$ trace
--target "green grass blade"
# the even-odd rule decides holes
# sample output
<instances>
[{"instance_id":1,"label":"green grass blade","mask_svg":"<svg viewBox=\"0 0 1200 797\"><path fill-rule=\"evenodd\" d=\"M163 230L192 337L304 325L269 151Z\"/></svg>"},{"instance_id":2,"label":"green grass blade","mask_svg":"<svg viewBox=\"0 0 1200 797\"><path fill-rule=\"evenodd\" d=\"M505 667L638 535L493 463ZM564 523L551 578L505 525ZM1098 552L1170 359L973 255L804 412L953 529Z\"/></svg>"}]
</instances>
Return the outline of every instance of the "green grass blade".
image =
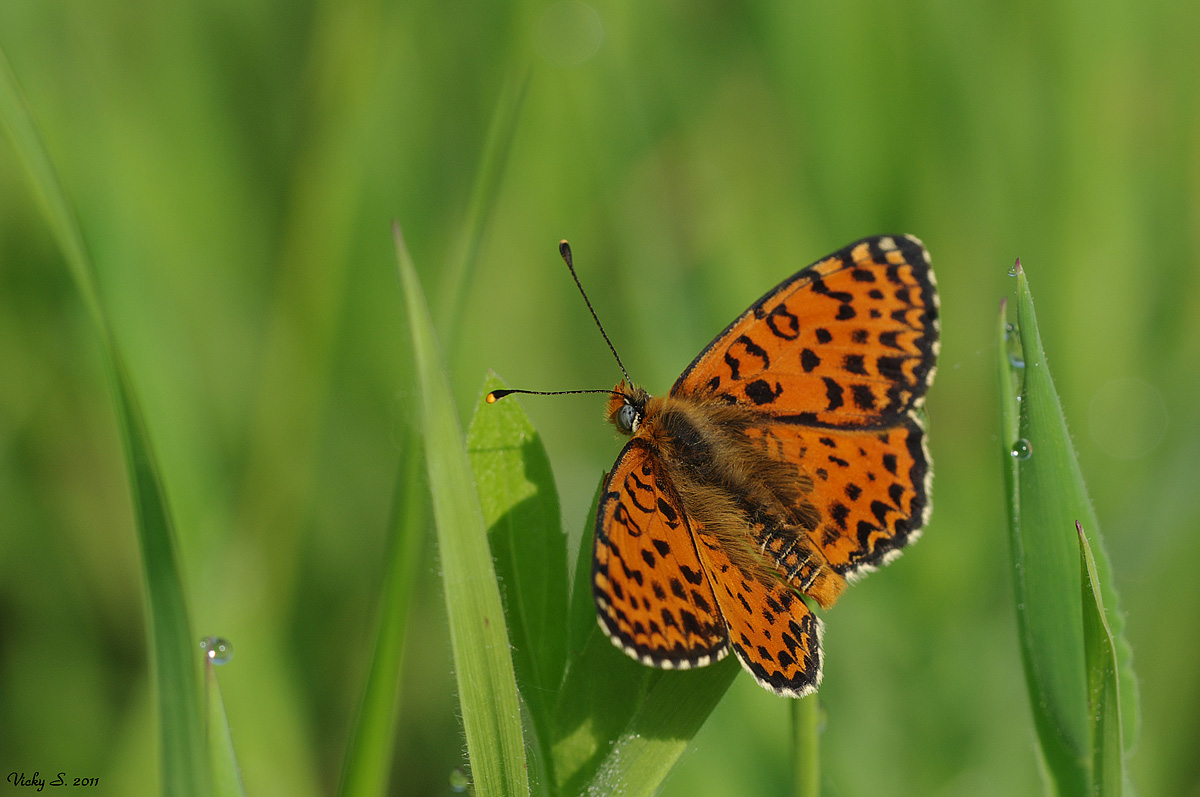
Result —
<instances>
[{"instance_id":1,"label":"green grass blade","mask_svg":"<svg viewBox=\"0 0 1200 797\"><path fill-rule=\"evenodd\" d=\"M820 707L818 694L814 693L803 698L791 701L791 710L793 734L793 794L797 797L819 797L820 791L819 728Z\"/></svg>"},{"instance_id":2,"label":"green grass blade","mask_svg":"<svg viewBox=\"0 0 1200 797\"><path fill-rule=\"evenodd\" d=\"M568 593L566 537L563 532L557 492L548 457L537 433L518 402L511 399L488 405L481 397L506 385L492 373L485 380L468 434L467 445L502 592L513 649L514 666L521 693L530 712L543 761L550 762L548 746L555 702L562 682L566 659Z\"/></svg>"},{"instance_id":3,"label":"green grass blade","mask_svg":"<svg viewBox=\"0 0 1200 797\"><path fill-rule=\"evenodd\" d=\"M439 357L433 325L417 276L397 224L394 230L399 269L414 352L427 466L461 711L476 794L483 796L525 794L529 791L516 682L500 596L486 534L486 529L450 388Z\"/></svg>"},{"instance_id":4,"label":"green grass blade","mask_svg":"<svg viewBox=\"0 0 1200 797\"><path fill-rule=\"evenodd\" d=\"M1105 612L1105 619L1114 639L1121 690L1124 748L1128 753L1136 739L1140 718L1137 683L1132 660L1132 649L1124 635L1125 621L1096 516L1093 509L1045 358L1026 276L1018 264L1018 327L1024 361L1020 437L1031 442L1031 454L1028 459L1017 459L1019 477L1021 481L1021 512L1030 511L1041 513L1034 522L1051 534L1047 522L1053 523L1054 532L1055 570L1059 565L1058 555L1070 561L1078 579L1073 527L1076 522L1082 522L1094 560ZM1049 456L1038 456L1049 447Z\"/></svg>"},{"instance_id":5,"label":"green grass blade","mask_svg":"<svg viewBox=\"0 0 1200 797\"><path fill-rule=\"evenodd\" d=\"M150 641L160 713L164 793L171 795L205 795L210 774L205 762L199 669L200 659L191 629L175 548L173 527L141 413L136 405L125 368L119 357L115 361L120 422L134 497L134 505L149 618Z\"/></svg>"},{"instance_id":6,"label":"green grass blade","mask_svg":"<svg viewBox=\"0 0 1200 797\"><path fill-rule=\"evenodd\" d=\"M423 475L424 451L419 436L406 426L400 444L402 455L393 498L388 551L373 654L354 732L345 758L340 793L344 797L364 797L386 793L395 743L396 719L400 696L399 686L412 596L422 561L428 511L428 496Z\"/></svg>"},{"instance_id":7,"label":"green grass blade","mask_svg":"<svg viewBox=\"0 0 1200 797\"><path fill-rule=\"evenodd\" d=\"M210 774L206 762L201 703L200 659L191 629L176 552L171 516L141 410L126 366L115 341L96 286L94 268L73 209L63 189L4 53L0 50L0 116L23 163L79 291L101 337L111 378L131 489L147 605L149 643L160 722L163 793L174 795L207 795Z\"/></svg>"},{"instance_id":8,"label":"green grass blade","mask_svg":"<svg viewBox=\"0 0 1200 797\"><path fill-rule=\"evenodd\" d=\"M76 216L69 202L5 52L0 48L0 117L29 176L32 189L41 206L58 245L61 249L86 308L99 329L106 345L110 344L107 318L103 312L91 262Z\"/></svg>"},{"instance_id":9,"label":"green grass blade","mask_svg":"<svg viewBox=\"0 0 1200 797\"><path fill-rule=\"evenodd\" d=\"M1122 738L1121 706L1114 640L1106 620L1101 589L1095 560L1082 526L1076 523L1083 581L1083 622L1089 692L1089 713L1092 727L1093 793L1100 796L1121 794L1124 786L1124 746Z\"/></svg>"},{"instance_id":10,"label":"green grass blade","mask_svg":"<svg viewBox=\"0 0 1200 797\"><path fill-rule=\"evenodd\" d=\"M648 691L624 729L612 744L585 791L590 794L617 794L634 795L655 793L691 740L741 670L734 656L730 656L716 664L688 671L663 673Z\"/></svg>"},{"instance_id":11,"label":"green grass blade","mask_svg":"<svg viewBox=\"0 0 1200 797\"><path fill-rule=\"evenodd\" d=\"M524 675L532 690L555 690L560 685L565 664L568 587L566 538L562 530L559 503L550 464L541 440L519 403L513 399L489 405L481 400L468 433L468 448L496 566L513 622L511 633L517 656L518 675ZM481 396L505 385L497 376L488 375ZM536 705L544 700L544 695L529 700Z\"/></svg>"},{"instance_id":12,"label":"green grass blade","mask_svg":"<svg viewBox=\"0 0 1200 797\"><path fill-rule=\"evenodd\" d=\"M216 674L217 665L206 660L204 668L206 701L205 725L207 740L209 765L212 773L213 793L216 797L243 797L245 793L242 783L218 681Z\"/></svg>"},{"instance_id":13,"label":"green grass blade","mask_svg":"<svg viewBox=\"0 0 1200 797\"><path fill-rule=\"evenodd\" d=\"M1018 326L1023 362L1017 439L1007 441L1008 468L1015 459L1013 550L1018 623L1032 707L1042 753L1060 795L1086 794L1089 788L1090 750L1080 579L1077 544L1073 532L1075 519L1093 517L1039 337L1031 296L1023 271L1018 273ZM1006 359L1001 370L1014 367Z\"/></svg>"},{"instance_id":14,"label":"green grass blade","mask_svg":"<svg viewBox=\"0 0 1200 797\"><path fill-rule=\"evenodd\" d=\"M570 659L556 712L553 749L553 768L559 793L565 795L581 793L600 767L611 746L627 726L647 693L662 676L662 672L642 666L617 649L596 625L593 612L592 629Z\"/></svg>"},{"instance_id":15,"label":"green grass blade","mask_svg":"<svg viewBox=\"0 0 1200 797\"><path fill-rule=\"evenodd\" d=\"M1001 416L1019 634L1035 723L1044 759L1060 794L1082 794L1094 789L1119 791L1123 777L1123 756L1130 748L1137 726L1137 694L1130 647L1122 635L1124 622L1092 508L1045 357L1026 275L1018 263L1017 328L1005 327L1002 310L1000 338ZM1113 684L1107 683L1102 637L1111 643ZM1080 544L1085 548L1085 567L1080 566ZM1102 612L1099 629L1092 614ZM1115 734L1110 726L1114 722L1122 725Z\"/></svg>"}]
</instances>

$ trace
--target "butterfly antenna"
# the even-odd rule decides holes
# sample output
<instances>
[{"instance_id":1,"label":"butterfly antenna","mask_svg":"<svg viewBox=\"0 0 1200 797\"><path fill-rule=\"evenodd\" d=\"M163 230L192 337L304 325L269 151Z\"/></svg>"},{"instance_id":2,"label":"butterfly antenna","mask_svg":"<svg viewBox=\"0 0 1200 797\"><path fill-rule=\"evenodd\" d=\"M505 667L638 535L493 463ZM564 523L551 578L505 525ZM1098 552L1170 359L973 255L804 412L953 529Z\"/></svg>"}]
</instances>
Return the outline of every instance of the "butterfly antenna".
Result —
<instances>
[{"instance_id":1,"label":"butterfly antenna","mask_svg":"<svg viewBox=\"0 0 1200 797\"><path fill-rule=\"evenodd\" d=\"M625 377L627 384L632 381L616 350L604 329L587 295L582 286L573 266L572 252L568 241L564 239L560 242L559 249L560 254L568 267L573 278L596 324Z\"/></svg>"},{"instance_id":2,"label":"butterfly antenna","mask_svg":"<svg viewBox=\"0 0 1200 797\"><path fill-rule=\"evenodd\" d=\"M516 394L542 395L598 394L615 395L615 391L599 389L556 391L538 391L515 389L502 389L489 392L486 397L486 402L490 404L509 395Z\"/></svg>"},{"instance_id":3,"label":"butterfly antenna","mask_svg":"<svg viewBox=\"0 0 1200 797\"><path fill-rule=\"evenodd\" d=\"M559 251L570 272L572 277L605 341L617 362L628 384L632 381L616 350L604 329L574 269L572 253L569 243L565 239L560 242ZM613 396L619 396L624 395L615 390L606 389L569 390L563 391L537 391L518 389L502 389L489 392L486 397L486 403L493 403L512 394L545 395L603 394Z\"/></svg>"}]
</instances>

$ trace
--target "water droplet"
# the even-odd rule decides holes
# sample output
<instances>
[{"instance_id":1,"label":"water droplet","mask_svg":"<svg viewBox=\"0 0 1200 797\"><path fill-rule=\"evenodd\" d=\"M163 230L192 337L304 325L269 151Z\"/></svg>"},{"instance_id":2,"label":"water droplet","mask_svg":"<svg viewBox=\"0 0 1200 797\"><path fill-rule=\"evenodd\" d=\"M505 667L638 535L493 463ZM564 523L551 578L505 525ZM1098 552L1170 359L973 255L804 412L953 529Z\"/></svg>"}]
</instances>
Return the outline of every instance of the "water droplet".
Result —
<instances>
[{"instance_id":1,"label":"water droplet","mask_svg":"<svg viewBox=\"0 0 1200 797\"><path fill-rule=\"evenodd\" d=\"M1010 364L1014 368L1020 369L1025 367L1020 331L1016 324L1009 323L1005 325L1004 338Z\"/></svg>"},{"instance_id":2,"label":"water droplet","mask_svg":"<svg viewBox=\"0 0 1200 797\"><path fill-rule=\"evenodd\" d=\"M1011 455L1016 459L1022 461L1030 459L1032 452L1032 448L1030 443L1027 439L1021 438L1014 443L1010 451Z\"/></svg>"},{"instance_id":3,"label":"water droplet","mask_svg":"<svg viewBox=\"0 0 1200 797\"><path fill-rule=\"evenodd\" d=\"M1008 276L1013 277L1017 276L1020 270L1021 266L1019 258L1017 258L1014 263L1014 264L1008 271Z\"/></svg>"},{"instance_id":4,"label":"water droplet","mask_svg":"<svg viewBox=\"0 0 1200 797\"><path fill-rule=\"evenodd\" d=\"M200 645L205 654L206 658L215 665L222 665L227 663L233 658L233 652L231 643L227 640L221 637L213 636L202 638Z\"/></svg>"},{"instance_id":5,"label":"water droplet","mask_svg":"<svg viewBox=\"0 0 1200 797\"><path fill-rule=\"evenodd\" d=\"M450 773L449 782L451 791L458 793L463 793L467 791L471 784L469 776L464 772L462 768L456 768Z\"/></svg>"}]
</instances>

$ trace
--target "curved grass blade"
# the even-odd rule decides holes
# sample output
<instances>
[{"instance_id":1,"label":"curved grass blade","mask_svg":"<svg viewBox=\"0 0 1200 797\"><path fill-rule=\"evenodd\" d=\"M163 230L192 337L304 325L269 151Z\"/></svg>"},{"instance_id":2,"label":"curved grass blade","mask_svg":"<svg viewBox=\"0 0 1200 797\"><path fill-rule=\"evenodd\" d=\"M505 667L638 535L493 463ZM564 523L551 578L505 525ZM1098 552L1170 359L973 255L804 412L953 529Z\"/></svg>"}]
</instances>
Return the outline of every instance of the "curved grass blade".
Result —
<instances>
[{"instance_id":1,"label":"curved grass blade","mask_svg":"<svg viewBox=\"0 0 1200 797\"><path fill-rule=\"evenodd\" d=\"M735 657L729 656L720 662L694 670L664 673L656 680L604 757L586 789L586 793L599 795L618 794L629 795L654 794L741 669Z\"/></svg>"},{"instance_id":2,"label":"curved grass blade","mask_svg":"<svg viewBox=\"0 0 1200 797\"><path fill-rule=\"evenodd\" d=\"M1092 729L1093 793L1100 796L1122 794L1125 779L1120 697L1115 647L1106 619L1096 563L1082 526L1076 522L1083 583L1083 622L1089 691L1089 704Z\"/></svg>"},{"instance_id":3,"label":"curved grass blade","mask_svg":"<svg viewBox=\"0 0 1200 797\"><path fill-rule=\"evenodd\" d=\"M529 792L517 690L502 603L486 535L486 529L452 396L439 358L432 320L398 224L394 226L394 235L414 354L427 468L439 548L456 679L473 780L478 795L515 795Z\"/></svg>"},{"instance_id":4,"label":"curved grass blade","mask_svg":"<svg viewBox=\"0 0 1200 797\"><path fill-rule=\"evenodd\" d=\"M113 352L120 420L132 488L149 618L150 639L160 714L164 793L172 795L207 795L210 774L205 761L198 661L175 550L173 525L141 414L135 402L130 382L121 359Z\"/></svg>"},{"instance_id":5,"label":"curved grass blade","mask_svg":"<svg viewBox=\"0 0 1200 797\"><path fill-rule=\"evenodd\" d=\"M242 783L218 681L216 677L216 666L210 661L205 659L204 669L206 701L205 724L210 768L212 773L213 793L214 797L244 797L245 792Z\"/></svg>"},{"instance_id":6,"label":"curved grass blade","mask_svg":"<svg viewBox=\"0 0 1200 797\"><path fill-rule=\"evenodd\" d=\"M1003 346L1001 372L1023 362L1016 438L1004 441L1004 454L1014 474L1012 535L1018 623L1032 709L1042 754L1060 795L1083 795L1089 790L1090 750L1087 706L1078 546L1071 532L1076 517L1092 517L1053 385L1044 358L1026 281L1021 271L1018 289L1018 312L1021 355L1011 363ZM1013 427L1010 419L1002 424L1006 431Z\"/></svg>"},{"instance_id":7,"label":"curved grass blade","mask_svg":"<svg viewBox=\"0 0 1200 797\"><path fill-rule=\"evenodd\" d=\"M30 179L30 185L41 206L53 234L64 255L77 289L106 346L111 343L107 317L102 308L91 262L76 215L66 195L5 53L0 48L0 118Z\"/></svg>"},{"instance_id":8,"label":"curved grass blade","mask_svg":"<svg viewBox=\"0 0 1200 797\"><path fill-rule=\"evenodd\" d=\"M1022 408L1022 437L1025 429L1024 414L1030 414L1030 428L1040 434L1047 433L1047 442L1055 448L1056 462L1053 468L1062 479L1062 486L1070 489L1059 495L1059 520L1069 515L1066 535L1073 542L1069 547L1074 552L1073 526L1076 521L1082 522L1095 562L1099 588L1102 594L1106 622L1112 634L1116 653L1122 703L1121 712L1125 753L1129 753L1136 741L1140 719L1137 684L1131 647L1124 634L1125 620L1099 527L1074 450L1045 358L1026 276L1018 264L1018 325L1025 364L1025 387L1022 393L1031 400L1036 392L1041 399ZM1037 458L1037 451L1033 450L1028 460L1017 460L1020 466L1027 466ZM1080 514L1071 515L1067 510L1069 504L1079 508ZM1053 499L1055 493L1051 492L1044 497ZM1026 335L1026 329L1032 330L1032 335Z\"/></svg>"},{"instance_id":9,"label":"curved grass blade","mask_svg":"<svg viewBox=\"0 0 1200 797\"><path fill-rule=\"evenodd\" d=\"M1106 558L1095 531L1097 525L1044 354L1027 279L1018 262L1018 322L1016 330L1001 328L1001 412L1018 626L1033 715L1043 757L1060 794L1086 794L1092 787L1093 762L1083 598L1078 541L1072 527L1080 518L1093 535L1088 541L1095 556L1097 578L1105 609L1105 618L1118 640L1122 624ZM1132 680L1132 669L1118 641L1118 673ZM1019 336L1019 350L1009 347L1014 330ZM1022 381L1018 392L1015 372L1019 372Z\"/></svg>"},{"instance_id":10,"label":"curved grass blade","mask_svg":"<svg viewBox=\"0 0 1200 797\"><path fill-rule=\"evenodd\" d=\"M513 650L513 661L520 692L527 706L543 766L551 766L550 744L554 705L561 687L566 660L568 588L566 539L562 529L559 502L549 460L536 431L516 399L490 404L482 400L477 405L466 440L501 589ZM489 372L480 395L505 387L504 382ZM553 782L551 773L542 782Z\"/></svg>"},{"instance_id":11,"label":"curved grass blade","mask_svg":"<svg viewBox=\"0 0 1200 797\"><path fill-rule=\"evenodd\" d=\"M0 50L0 117L29 176L33 189L68 264L72 277L99 333L113 387L118 422L123 439L142 564L147 609L149 644L159 713L163 792L172 795L207 795L210 776L206 761L201 704L200 663L191 629L175 548L173 523L144 420L129 374L113 334L96 286L95 271L76 216L62 186L4 53Z\"/></svg>"},{"instance_id":12,"label":"curved grass blade","mask_svg":"<svg viewBox=\"0 0 1200 797\"><path fill-rule=\"evenodd\" d=\"M396 731L395 717L399 698L400 675L404 654L410 607L418 573L422 562L428 512L428 496L423 475L424 451L419 436L406 426L400 444L402 456L393 496L388 551L373 654L355 728L347 751L339 793L344 797L386 794L391 767Z\"/></svg>"}]
</instances>

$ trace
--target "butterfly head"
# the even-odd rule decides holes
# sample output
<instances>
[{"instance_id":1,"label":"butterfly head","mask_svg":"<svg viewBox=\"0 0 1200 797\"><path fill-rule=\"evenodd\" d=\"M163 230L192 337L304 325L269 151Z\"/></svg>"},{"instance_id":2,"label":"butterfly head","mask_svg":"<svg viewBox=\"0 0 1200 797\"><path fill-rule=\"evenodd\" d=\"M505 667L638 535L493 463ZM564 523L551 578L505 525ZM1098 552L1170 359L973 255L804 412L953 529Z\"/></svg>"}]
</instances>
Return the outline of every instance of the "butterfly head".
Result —
<instances>
[{"instance_id":1,"label":"butterfly head","mask_svg":"<svg viewBox=\"0 0 1200 797\"><path fill-rule=\"evenodd\" d=\"M607 405L606 414L607 418L624 435L631 436L637 433L645 417L646 405L650 397L648 393L642 388L622 380L613 390Z\"/></svg>"}]
</instances>

